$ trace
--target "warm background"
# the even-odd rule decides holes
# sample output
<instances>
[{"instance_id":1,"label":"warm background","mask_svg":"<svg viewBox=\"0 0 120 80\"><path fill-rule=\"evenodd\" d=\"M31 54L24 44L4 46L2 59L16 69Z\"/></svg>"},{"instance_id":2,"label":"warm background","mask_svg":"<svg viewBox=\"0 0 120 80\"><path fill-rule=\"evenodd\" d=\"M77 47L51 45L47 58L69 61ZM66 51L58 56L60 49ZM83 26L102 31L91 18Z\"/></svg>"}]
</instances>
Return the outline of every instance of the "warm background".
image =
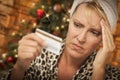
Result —
<instances>
[{"instance_id":1,"label":"warm background","mask_svg":"<svg viewBox=\"0 0 120 80\"><path fill-rule=\"evenodd\" d=\"M72 1L72 0L62 0L64 1L56 0L0 0L0 71L7 70L14 64L17 58L17 45L19 38L20 40L22 36L33 31L36 27L37 26L43 26L41 28L55 35L63 38L64 37L65 37L67 27L69 20L69 13ZM118 2L118 8L119 18L118 23L114 31L114 37L116 45L116 49L110 58L109 62L108 63L117 67L120 67L120 0ZM40 23L40 20L42 16L44 16L45 12L47 17L51 15L50 19L54 22L53 23L49 25L50 21L46 18L44 18L41 22L43 23ZM60 2L55 2L58 1ZM40 4L35 4L38 3ZM69 1L69 3L67 2ZM52 25L52 29L51 27ZM44 10L46 11L43 11Z\"/></svg>"}]
</instances>

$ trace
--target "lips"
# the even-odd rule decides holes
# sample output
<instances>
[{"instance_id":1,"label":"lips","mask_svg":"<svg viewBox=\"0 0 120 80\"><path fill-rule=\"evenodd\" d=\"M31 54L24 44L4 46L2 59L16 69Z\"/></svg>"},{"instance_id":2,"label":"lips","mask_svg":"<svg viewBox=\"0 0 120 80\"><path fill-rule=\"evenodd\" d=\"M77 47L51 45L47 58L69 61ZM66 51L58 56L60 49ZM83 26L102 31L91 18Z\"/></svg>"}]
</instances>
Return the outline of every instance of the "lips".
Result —
<instances>
[{"instance_id":1,"label":"lips","mask_svg":"<svg viewBox=\"0 0 120 80\"><path fill-rule=\"evenodd\" d=\"M72 47L74 50L81 51L83 50L83 47L79 46L81 45L76 44L72 44Z\"/></svg>"}]
</instances>

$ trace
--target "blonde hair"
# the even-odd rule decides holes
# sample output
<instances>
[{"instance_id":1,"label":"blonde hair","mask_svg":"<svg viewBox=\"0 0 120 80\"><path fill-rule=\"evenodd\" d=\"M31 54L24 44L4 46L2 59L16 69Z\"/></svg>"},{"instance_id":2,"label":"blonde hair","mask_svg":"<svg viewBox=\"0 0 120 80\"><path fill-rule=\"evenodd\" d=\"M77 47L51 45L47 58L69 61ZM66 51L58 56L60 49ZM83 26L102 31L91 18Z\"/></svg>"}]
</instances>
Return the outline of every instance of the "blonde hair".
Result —
<instances>
[{"instance_id":1,"label":"blonde hair","mask_svg":"<svg viewBox=\"0 0 120 80\"><path fill-rule=\"evenodd\" d=\"M94 11L102 18L100 19L105 19L103 20L108 21L106 22L110 25L106 15L103 9L102 8L96 0L94 0L92 1L80 3L79 6L78 4L73 13L74 14L75 13L78 7L82 4L86 4L86 15L89 17L90 16L92 11ZM88 17L88 19L89 19L89 18Z\"/></svg>"}]
</instances>

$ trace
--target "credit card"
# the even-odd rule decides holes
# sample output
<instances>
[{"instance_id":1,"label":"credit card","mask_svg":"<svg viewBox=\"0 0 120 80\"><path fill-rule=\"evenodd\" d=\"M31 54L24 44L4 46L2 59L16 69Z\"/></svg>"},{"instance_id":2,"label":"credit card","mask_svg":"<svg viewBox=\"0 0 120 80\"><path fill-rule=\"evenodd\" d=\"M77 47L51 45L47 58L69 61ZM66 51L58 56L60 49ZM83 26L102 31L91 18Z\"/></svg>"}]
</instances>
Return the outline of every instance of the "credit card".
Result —
<instances>
[{"instance_id":1,"label":"credit card","mask_svg":"<svg viewBox=\"0 0 120 80\"><path fill-rule=\"evenodd\" d=\"M47 43L47 47L44 48L47 49L49 51L58 55L60 54L61 47L63 42L63 39L54 35L42 30L37 28L35 32L36 36L37 35Z\"/></svg>"}]
</instances>

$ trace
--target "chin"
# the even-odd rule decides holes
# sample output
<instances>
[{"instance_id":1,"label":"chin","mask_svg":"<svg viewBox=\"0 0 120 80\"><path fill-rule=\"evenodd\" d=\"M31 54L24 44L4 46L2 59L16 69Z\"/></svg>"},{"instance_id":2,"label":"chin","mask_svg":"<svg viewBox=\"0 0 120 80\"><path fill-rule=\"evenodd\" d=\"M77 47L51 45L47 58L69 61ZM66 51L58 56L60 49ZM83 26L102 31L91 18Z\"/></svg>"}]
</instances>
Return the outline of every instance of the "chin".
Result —
<instances>
[{"instance_id":1,"label":"chin","mask_svg":"<svg viewBox=\"0 0 120 80\"><path fill-rule=\"evenodd\" d=\"M66 48L67 52L67 54L73 58L78 59L79 57L79 59L84 56L84 53L82 53L71 48L72 47L67 47L69 48Z\"/></svg>"}]
</instances>

